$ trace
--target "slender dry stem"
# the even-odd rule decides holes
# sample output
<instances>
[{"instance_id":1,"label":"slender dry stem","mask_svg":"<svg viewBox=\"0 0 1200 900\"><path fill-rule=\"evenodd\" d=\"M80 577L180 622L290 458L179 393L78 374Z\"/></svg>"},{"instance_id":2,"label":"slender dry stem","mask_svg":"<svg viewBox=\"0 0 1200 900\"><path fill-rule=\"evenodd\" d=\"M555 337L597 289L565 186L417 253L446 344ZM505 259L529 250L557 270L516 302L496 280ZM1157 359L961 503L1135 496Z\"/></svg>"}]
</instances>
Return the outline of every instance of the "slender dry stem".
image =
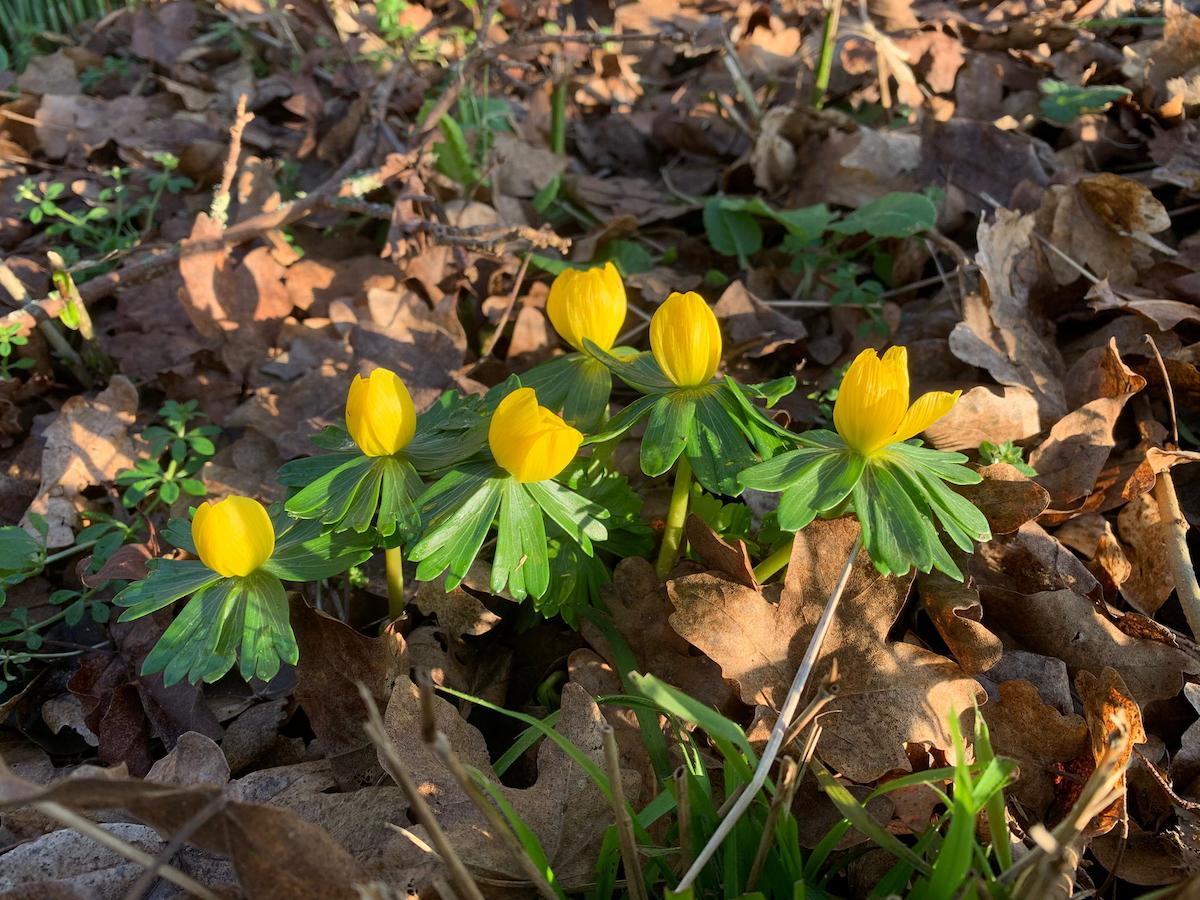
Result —
<instances>
[{"instance_id":1,"label":"slender dry stem","mask_svg":"<svg viewBox=\"0 0 1200 900\"><path fill-rule=\"evenodd\" d=\"M624 796L618 750L613 729L606 721L602 727L605 760L611 788L610 800L615 819L619 844L625 870L627 891L632 900L648 900L637 852L632 822Z\"/></svg>"},{"instance_id":2,"label":"slender dry stem","mask_svg":"<svg viewBox=\"0 0 1200 900\"><path fill-rule=\"evenodd\" d=\"M831 625L839 602L848 582L861 546L860 538L854 542L836 585L827 602L809 643L799 668L786 696L778 718L752 778L732 808L725 816L676 889L679 893L689 888L752 802L765 783L772 765L781 747Z\"/></svg>"},{"instance_id":3,"label":"slender dry stem","mask_svg":"<svg viewBox=\"0 0 1200 900\"><path fill-rule=\"evenodd\" d=\"M786 757L781 765L780 787L773 798L745 887L747 893L754 891L765 865L767 856L775 838L776 825L783 810L789 809L799 781L798 774L800 769L795 760Z\"/></svg>"}]
</instances>

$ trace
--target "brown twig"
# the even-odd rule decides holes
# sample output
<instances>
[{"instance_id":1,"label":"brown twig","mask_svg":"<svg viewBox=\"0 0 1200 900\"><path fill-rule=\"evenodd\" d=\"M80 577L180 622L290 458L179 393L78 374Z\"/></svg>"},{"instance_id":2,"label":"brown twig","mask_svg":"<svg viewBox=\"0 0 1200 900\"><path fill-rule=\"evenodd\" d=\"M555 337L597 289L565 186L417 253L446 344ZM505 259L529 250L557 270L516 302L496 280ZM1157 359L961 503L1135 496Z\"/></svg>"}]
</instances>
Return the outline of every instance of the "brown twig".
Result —
<instances>
[{"instance_id":1,"label":"brown twig","mask_svg":"<svg viewBox=\"0 0 1200 900\"><path fill-rule=\"evenodd\" d=\"M766 820L764 824L752 866L745 885L745 893L753 892L762 873L770 847L775 839L775 828L782 811L790 808L799 780L798 774L801 770L794 759L788 757L783 760L781 767L780 786L772 800Z\"/></svg>"},{"instance_id":2,"label":"brown twig","mask_svg":"<svg viewBox=\"0 0 1200 900\"><path fill-rule=\"evenodd\" d=\"M379 751L381 765L401 788L410 804L417 819L429 834L432 844L450 872L456 884L470 900L484 900L484 896L441 827L417 785L409 773L387 733L374 698L363 684L359 682L358 689L368 713L368 722L365 726L366 732Z\"/></svg>"},{"instance_id":3,"label":"brown twig","mask_svg":"<svg viewBox=\"0 0 1200 900\"><path fill-rule=\"evenodd\" d=\"M480 356L481 361L489 357L502 336L510 318L513 310L529 264L530 254L526 252L523 256L521 264L517 273L504 310L496 327L485 346L482 350Z\"/></svg>"},{"instance_id":4,"label":"brown twig","mask_svg":"<svg viewBox=\"0 0 1200 900\"><path fill-rule=\"evenodd\" d=\"M146 869L125 895L124 900L139 900L152 886L160 874L161 869L168 864L175 854L203 824L224 807L227 798L223 793L219 793L203 806L176 831L168 842L155 857L152 865Z\"/></svg>"},{"instance_id":5,"label":"brown twig","mask_svg":"<svg viewBox=\"0 0 1200 900\"><path fill-rule=\"evenodd\" d=\"M680 846L679 875L687 871L691 864L693 856L693 851L692 825L690 817L690 798L688 773L686 767L680 766L676 771L674 777L676 788L676 805L678 829L678 837Z\"/></svg>"},{"instance_id":6,"label":"brown twig","mask_svg":"<svg viewBox=\"0 0 1200 900\"><path fill-rule=\"evenodd\" d=\"M645 886L638 857L633 827L624 795L618 750L613 729L606 721L601 726L606 766L611 788L610 801L615 820L619 846L625 869L627 891L632 900L647 900Z\"/></svg>"},{"instance_id":7,"label":"brown twig","mask_svg":"<svg viewBox=\"0 0 1200 900\"><path fill-rule=\"evenodd\" d=\"M243 93L239 96L234 121L230 128L229 149L223 169L221 179L217 189L214 193L210 208L210 215L222 229L227 223L233 182L237 172L241 151L242 138L245 127L253 120L254 114L246 111L247 95Z\"/></svg>"}]
</instances>

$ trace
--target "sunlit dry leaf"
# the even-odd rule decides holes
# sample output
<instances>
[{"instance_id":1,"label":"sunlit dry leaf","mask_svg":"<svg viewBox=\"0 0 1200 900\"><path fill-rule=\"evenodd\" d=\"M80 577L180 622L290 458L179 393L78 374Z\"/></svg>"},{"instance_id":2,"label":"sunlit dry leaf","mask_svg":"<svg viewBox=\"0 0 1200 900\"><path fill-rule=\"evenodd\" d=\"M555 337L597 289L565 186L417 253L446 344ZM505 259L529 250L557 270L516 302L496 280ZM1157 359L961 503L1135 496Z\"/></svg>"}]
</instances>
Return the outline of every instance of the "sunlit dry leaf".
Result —
<instances>
[{"instance_id":1,"label":"sunlit dry leaf","mask_svg":"<svg viewBox=\"0 0 1200 900\"><path fill-rule=\"evenodd\" d=\"M1090 351L1073 366L1067 380L1071 388L1071 400L1081 405L1054 425L1045 441L1030 454L1030 463L1038 472L1037 481L1050 492L1052 510L1068 510L1090 494L1115 442L1114 431L1117 419L1129 398L1145 386L1145 380L1122 362L1113 339L1107 347Z\"/></svg>"},{"instance_id":2,"label":"sunlit dry leaf","mask_svg":"<svg viewBox=\"0 0 1200 900\"><path fill-rule=\"evenodd\" d=\"M1116 519L1121 539L1126 543L1132 567L1130 576L1121 586L1122 595L1135 609L1152 616L1168 599L1176 586L1170 562L1165 530L1158 504L1152 495L1147 493L1136 497L1123 508Z\"/></svg>"},{"instance_id":3,"label":"sunlit dry leaf","mask_svg":"<svg viewBox=\"0 0 1200 900\"><path fill-rule=\"evenodd\" d=\"M1011 591L991 588L981 591L986 625L1006 634L1022 648L1061 658L1073 676L1082 671L1099 672L1106 666L1116 669L1129 686L1133 697L1140 703L1176 696L1182 686L1184 674L1200 672L1200 662L1188 653L1155 641L1130 637L1097 611L1089 600L1070 590L1046 591L1025 596Z\"/></svg>"},{"instance_id":4,"label":"sunlit dry leaf","mask_svg":"<svg viewBox=\"0 0 1200 900\"><path fill-rule=\"evenodd\" d=\"M1146 742L1147 738L1143 725L1141 709L1117 669L1105 667L1098 676L1090 671L1080 671L1076 677L1076 689L1083 702L1090 738L1090 750L1094 766L1108 753L1111 739L1117 731L1125 736L1121 748L1121 761L1124 767L1132 759L1134 745ZM1125 776L1123 772L1120 781L1121 795L1093 821L1085 833L1091 836L1100 835L1112 830L1124 816L1125 806L1124 786Z\"/></svg>"},{"instance_id":5,"label":"sunlit dry leaf","mask_svg":"<svg viewBox=\"0 0 1200 900\"><path fill-rule=\"evenodd\" d=\"M949 752L951 745L946 718L954 711L961 713L979 699L980 688L951 661L911 644L887 641L887 633L903 605L913 579L879 576L863 552L855 566L817 669L819 676L835 660L839 672L838 712L825 719L825 731L817 753L849 779L868 783L890 771L910 768L906 744L923 744ZM797 536L783 593L769 587L765 594L713 573L687 576L668 582L668 592L675 607L670 626L721 665L724 675L737 683L744 702L777 708L785 696L808 639L859 531L856 521L848 518L815 522Z\"/></svg>"},{"instance_id":6,"label":"sunlit dry leaf","mask_svg":"<svg viewBox=\"0 0 1200 900\"><path fill-rule=\"evenodd\" d=\"M135 460L133 446L127 431L135 419L138 403L136 387L123 375L114 375L106 388L92 399L80 394L70 398L62 405L56 418L44 431L45 446L42 452L41 485L27 512L44 516L49 526L47 545L51 548L66 547L74 542L74 528L85 502L82 491L112 480L121 470L131 467ZM33 531L26 518L26 527Z\"/></svg>"},{"instance_id":7,"label":"sunlit dry leaf","mask_svg":"<svg viewBox=\"0 0 1200 900\"><path fill-rule=\"evenodd\" d=\"M983 613L977 589L935 571L928 574L918 574L917 583L922 605L950 651L965 673L972 675L987 671L999 661L1003 653L1002 641L982 624Z\"/></svg>"},{"instance_id":8,"label":"sunlit dry leaf","mask_svg":"<svg viewBox=\"0 0 1200 900\"><path fill-rule=\"evenodd\" d=\"M1020 387L981 385L965 391L951 411L925 429L924 436L932 446L938 449L964 452L974 450L984 441L1001 444L1007 441L1020 441L1036 434L1041 430L1037 402L1031 391Z\"/></svg>"},{"instance_id":9,"label":"sunlit dry leaf","mask_svg":"<svg viewBox=\"0 0 1200 900\"><path fill-rule=\"evenodd\" d=\"M768 355L778 349L795 343L806 337L807 331L802 323L765 304L747 289L741 281L734 281L725 290L713 308L719 319L723 322L725 339L731 348L739 348L752 358Z\"/></svg>"},{"instance_id":10,"label":"sunlit dry leaf","mask_svg":"<svg viewBox=\"0 0 1200 900\"><path fill-rule=\"evenodd\" d=\"M949 338L950 349L960 360L986 369L999 384L1028 388L1037 399L1041 421L1055 421L1068 411L1062 382L1065 366L1053 342L1051 326L1031 301L1031 287L1043 278L1039 254L1033 243L1034 217L1000 208L993 224L981 223L977 233L979 248L977 258L981 276L981 292L963 299L964 320L955 327Z\"/></svg>"},{"instance_id":11,"label":"sunlit dry leaf","mask_svg":"<svg viewBox=\"0 0 1200 900\"><path fill-rule=\"evenodd\" d=\"M999 702L990 702L981 709L989 727L993 748L997 754L1016 759L1020 767L1019 777L1012 791L1032 820L1040 820L1053 802L1060 767L1076 758L1087 745L1088 730L1085 721L1078 715L1064 715L1041 699L1036 688L1029 681L1011 680L999 684Z\"/></svg>"}]
</instances>

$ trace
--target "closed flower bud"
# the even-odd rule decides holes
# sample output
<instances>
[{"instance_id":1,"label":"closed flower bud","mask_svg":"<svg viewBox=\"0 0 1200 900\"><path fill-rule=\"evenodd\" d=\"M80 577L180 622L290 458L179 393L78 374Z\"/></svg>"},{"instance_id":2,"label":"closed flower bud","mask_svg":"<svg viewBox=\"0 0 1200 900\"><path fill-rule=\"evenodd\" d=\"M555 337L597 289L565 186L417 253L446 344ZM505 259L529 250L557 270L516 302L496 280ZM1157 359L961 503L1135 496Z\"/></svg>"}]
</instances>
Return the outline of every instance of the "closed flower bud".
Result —
<instances>
[{"instance_id":1,"label":"closed flower bud","mask_svg":"<svg viewBox=\"0 0 1200 900\"><path fill-rule=\"evenodd\" d=\"M721 334L716 316L701 296L694 292L680 293L670 294L653 315L650 326L650 342L654 358L665 375L678 387L692 387L706 384L713 378L721 358L722 346Z\"/></svg>"},{"instance_id":2,"label":"closed flower bud","mask_svg":"<svg viewBox=\"0 0 1200 900\"><path fill-rule=\"evenodd\" d=\"M604 266L585 270L565 269L555 279L551 286L546 308L549 319L560 336L575 349L584 351L584 338L606 351L611 350L625 319L627 307L626 292L619 273L612 263L608 262Z\"/></svg>"},{"instance_id":3,"label":"closed flower bud","mask_svg":"<svg viewBox=\"0 0 1200 900\"><path fill-rule=\"evenodd\" d=\"M208 568L222 576L246 576L258 569L272 554L275 544L274 529L268 513L261 503L254 499L241 496L230 496L218 502L201 504L197 509L192 522L192 537L201 561Z\"/></svg>"},{"instance_id":4,"label":"closed flower bud","mask_svg":"<svg viewBox=\"0 0 1200 900\"><path fill-rule=\"evenodd\" d=\"M549 479L559 474L575 456L583 439L582 433L564 422L562 418L538 404L535 392L530 388L521 388L512 392L499 403L489 423L488 440L492 453L498 464L520 482L528 483Z\"/></svg>"},{"instance_id":5,"label":"closed flower bud","mask_svg":"<svg viewBox=\"0 0 1200 900\"><path fill-rule=\"evenodd\" d=\"M350 387L346 404L346 426L352 438L364 455L374 457L390 456L405 448L414 437L416 425L416 416L413 401L403 381L392 371L377 367L367 378L356 376Z\"/></svg>"},{"instance_id":6,"label":"closed flower bud","mask_svg":"<svg viewBox=\"0 0 1200 900\"><path fill-rule=\"evenodd\" d=\"M891 347L880 360L874 349L863 350L850 365L840 385L834 407L834 423L838 432L850 448L868 457L889 445L910 439L949 412L962 392L933 391L925 394L909 406L910 393L906 347Z\"/></svg>"}]
</instances>

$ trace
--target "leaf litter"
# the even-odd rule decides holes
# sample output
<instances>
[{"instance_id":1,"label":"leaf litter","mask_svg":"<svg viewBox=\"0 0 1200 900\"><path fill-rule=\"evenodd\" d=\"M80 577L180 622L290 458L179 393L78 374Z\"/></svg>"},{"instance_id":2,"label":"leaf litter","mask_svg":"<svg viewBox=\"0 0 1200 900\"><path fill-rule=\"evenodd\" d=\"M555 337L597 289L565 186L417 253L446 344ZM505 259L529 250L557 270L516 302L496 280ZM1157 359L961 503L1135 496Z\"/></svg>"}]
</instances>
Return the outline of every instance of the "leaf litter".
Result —
<instances>
[{"instance_id":1,"label":"leaf litter","mask_svg":"<svg viewBox=\"0 0 1200 900\"><path fill-rule=\"evenodd\" d=\"M0 218L0 324L30 339L12 350L30 365L0 380L0 514L59 552L99 523L131 524L116 478L145 455L143 435L164 400L189 401L224 433L199 474L209 493L272 496L275 469L341 416L348 378L382 365L399 371L422 409L450 387L475 395L557 352L546 314L546 275L565 263L617 262L634 306L622 341L644 342L642 323L669 291L701 290L723 322L727 369L749 384L795 373L802 383L778 417L801 428L825 426L840 373L862 347L908 342L916 380L966 389L955 410L923 435L932 446L967 453L983 480L960 489L985 515L994 537L957 561L968 578L882 576L860 558L818 667L839 677L814 754L860 800L898 776L954 763L953 716L968 734L978 705L997 753L1018 763L1008 814L1019 829L1063 819L1092 772L1118 767L1113 795L1080 832L1094 883L1172 885L1199 872L1200 654L1187 620L1177 548L1189 540L1162 505L1165 482L1193 527L1200 513L1191 467L1200 433L1197 70L1200 18L1169 2L1161 20L1097 19L1097 3L1027 14L1023 4L953 10L921 0L880 5L866 22L847 9L823 108L811 103L823 8L649 3L597 8L612 40L600 41L556 4L531 12L411 6L393 23L386 4L334 3L327 17L250 0L174 0L82 24L1 71ZM563 891L591 888L613 811L586 768L604 769L606 723L615 726L624 796L640 810L664 789L644 744L648 730L673 734L679 719L648 722L604 698L629 691L626 668L654 677L744 726L756 748L777 710L858 527L849 517L819 520L797 536L783 583L754 576L766 506L750 491L744 528L722 504L687 523L691 553L664 581L633 551L595 591L607 616L531 626L479 571L452 592L421 584L402 619L375 638L387 594L381 567L289 601L301 659L269 683L166 686L139 666L171 617L119 624L101 614L124 572L102 542L60 558L8 591L0 613L7 692L0 696L1 889L118 897L139 882L144 868L62 826L44 804L90 815L102 829L215 891L262 897L436 895L450 875L368 732L364 687L412 778L486 896L528 896L532 883L428 740L433 727L534 834ZM64 249L97 339L55 340L66 296L49 294L47 251ZM857 212L902 191L935 208L928 228L855 231ZM936 808L930 791L907 788L865 807L895 834L919 833ZM806 844L816 844L839 815L809 780L793 800ZM505 757L524 726L457 691L555 724L580 757L544 737ZM621 451L613 457L633 479L651 525L666 502ZM146 551L189 501L177 496L151 517ZM46 199L35 217L17 195L25 180ZM566 98L566 140L555 139L555 88Z\"/></svg>"}]
</instances>

